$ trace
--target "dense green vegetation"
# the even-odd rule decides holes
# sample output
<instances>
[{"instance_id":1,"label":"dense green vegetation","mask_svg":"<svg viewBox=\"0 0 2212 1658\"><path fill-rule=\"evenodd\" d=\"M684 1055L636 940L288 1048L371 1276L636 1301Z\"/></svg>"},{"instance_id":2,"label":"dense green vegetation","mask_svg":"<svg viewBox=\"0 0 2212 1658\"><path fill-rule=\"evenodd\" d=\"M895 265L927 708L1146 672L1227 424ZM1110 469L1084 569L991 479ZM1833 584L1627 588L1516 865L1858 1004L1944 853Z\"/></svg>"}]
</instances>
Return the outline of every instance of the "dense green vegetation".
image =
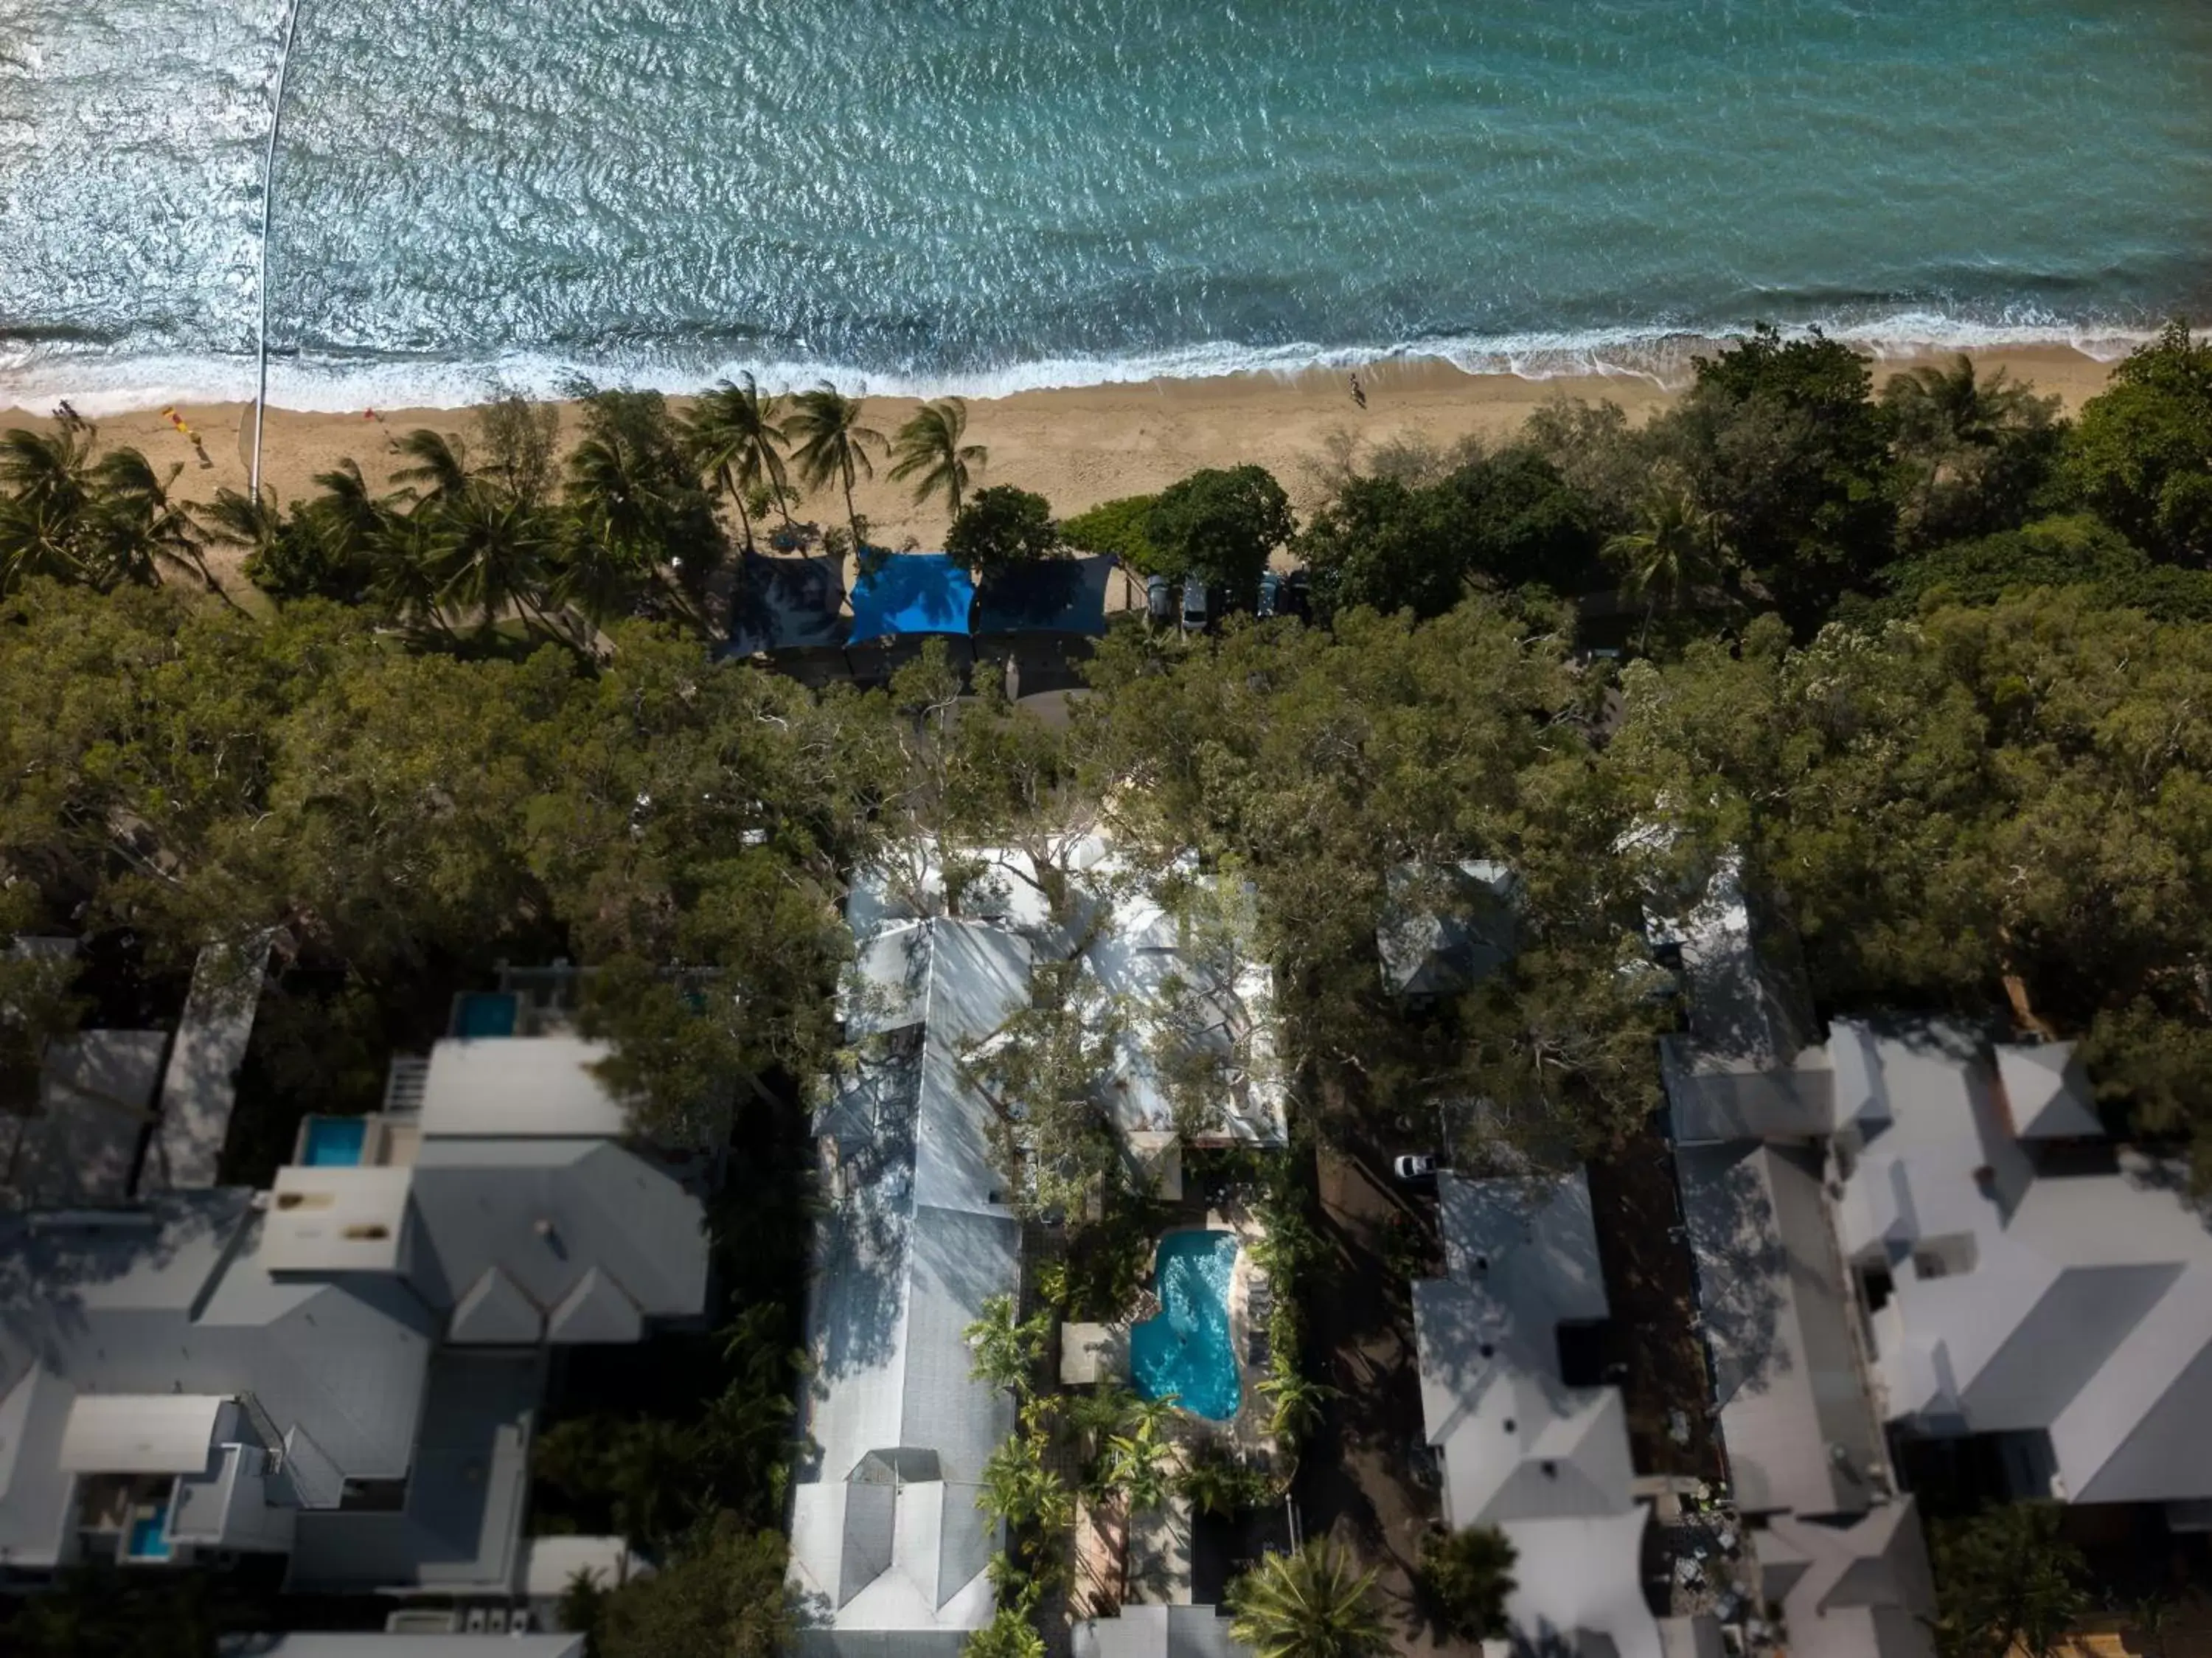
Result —
<instances>
[{"instance_id":1,"label":"dense green vegetation","mask_svg":"<svg viewBox=\"0 0 2212 1658\"><path fill-rule=\"evenodd\" d=\"M1642 426L1606 405L1553 405L1504 447L1356 455L1299 529L1279 485L1254 466L1206 473L1054 526L1048 503L1013 488L974 490L960 405L939 404L898 433L894 469L956 511L955 551L981 570L1073 545L1207 582L1235 611L1285 546L1312 570L1313 622L1236 617L1199 637L1116 625L1064 724L1048 724L929 652L881 690L824 690L706 661L726 553L793 505L792 476L844 497L851 546L866 544L848 491L886 444L827 387L787 407L749 384L721 387L679 420L654 396L594 393L565 460L538 412L500 405L465 442L410 434L401 492L380 500L346 467L287 509L231 497L194 515L141 462L76 433L0 443L0 933L130 931L151 964L181 966L205 943L283 930L254 1060L290 1097L362 1109L423 1004L509 960L567 957L592 967L586 1016L648 1131L804 1135L801 1086L836 1057L830 992L850 948L837 912L851 871L915 835L1028 850L1048 887L1066 845L1096 826L1158 875L1194 863L1250 898L1250 940L1271 964L1300 1136L1352 1119L1381 1138L1443 1102L1470 1162L1590 1155L1637 1133L1659 1103L1653 1039L1680 1017L1644 920L1739 853L1753 898L1797 935L1822 1009L1939 1008L2017 1015L2082 1038L2114 1121L2212 1167L2212 350L2178 328L2134 357L2072 424L2029 388L1960 366L1874 382L1866 363L1836 342L1762 334L1700 367L1686 395ZM739 1284L709 1384L688 1414L550 1428L538 1471L580 1519L627 1528L670 1562L660 1584L602 1596L603 1650L763 1651L782 1625L776 1545L796 1275ZM1152 1216L1071 1076L1095 1075L1097 1036L1059 1015L1048 979L989 1080L1021 1106L1023 1190L1068 1213L1103 1181L1114 1198L1041 1277L1047 1301L1071 1316L1126 1307ZM1034 1328L1010 1308L978 1360L1022 1397L1023 1428L987 1481L1014 1539L1000 1570L1013 1608L1048 1588L1070 1490L1050 1452L1073 1440L1083 1482L1127 1514L1162 1500L1170 1475L1143 1405L1029 1394ZM1450 895L1435 873L1474 859L1514 872L1513 949L1488 972L1409 1000L1385 982L1376 928ZM1366 1650L1365 1591L1340 1563L1299 1556L1239 1594L1240 1618L1283 1654ZM0 1070L15 1072L83 1012L66 966L0 960ZM1270 1185L1281 1432L1294 1442L1316 1399L1297 1374L1298 1204ZM222 538L243 547L268 604L250 613L205 591L204 548ZM1248 1473L1205 1460L1181 1478L1202 1507L1235 1506ZM1336 1608L1311 1639L1269 1624L1291 1588ZM978 1647L1029 1651L1019 1610Z\"/></svg>"}]
</instances>

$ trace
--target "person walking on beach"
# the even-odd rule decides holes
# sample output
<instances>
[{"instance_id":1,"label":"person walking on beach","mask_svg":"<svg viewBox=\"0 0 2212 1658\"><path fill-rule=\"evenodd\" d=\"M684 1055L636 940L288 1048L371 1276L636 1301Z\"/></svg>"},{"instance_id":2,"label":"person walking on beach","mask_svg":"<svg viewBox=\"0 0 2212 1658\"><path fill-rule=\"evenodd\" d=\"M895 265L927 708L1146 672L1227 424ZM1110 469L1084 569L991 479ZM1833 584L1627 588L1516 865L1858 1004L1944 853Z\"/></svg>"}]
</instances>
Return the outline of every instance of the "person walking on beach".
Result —
<instances>
[{"instance_id":1,"label":"person walking on beach","mask_svg":"<svg viewBox=\"0 0 2212 1658\"><path fill-rule=\"evenodd\" d=\"M1367 395L1356 372L1350 375L1351 395L1358 407L1364 411L1368 407Z\"/></svg>"}]
</instances>

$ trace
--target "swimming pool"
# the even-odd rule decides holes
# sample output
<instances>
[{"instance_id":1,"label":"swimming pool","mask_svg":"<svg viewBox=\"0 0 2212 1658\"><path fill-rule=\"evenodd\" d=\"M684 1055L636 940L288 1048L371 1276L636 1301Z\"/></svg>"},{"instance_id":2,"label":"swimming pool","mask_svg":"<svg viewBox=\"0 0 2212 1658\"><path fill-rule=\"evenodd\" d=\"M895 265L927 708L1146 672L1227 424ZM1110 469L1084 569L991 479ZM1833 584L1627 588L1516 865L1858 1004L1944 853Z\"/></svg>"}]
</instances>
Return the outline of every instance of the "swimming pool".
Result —
<instances>
[{"instance_id":1,"label":"swimming pool","mask_svg":"<svg viewBox=\"0 0 2212 1658\"><path fill-rule=\"evenodd\" d=\"M518 1021L519 998L515 994L501 992L466 992L459 997L453 1022L453 1034L465 1039L504 1038L514 1035Z\"/></svg>"},{"instance_id":2,"label":"swimming pool","mask_svg":"<svg viewBox=\"0 0 2212 1658\"><path fill-rule=\"evenodd\" d=\"M316 1116L307 1119L301 1162L310 1167L354 1167L362 1163L368 1125L363 1119Z\"/></svg>"},{"instance_id":3,"label":"swimming pool","mask_svg":"<svg viewBox=\"0 0 2212 1658\"><path fill-rule=\"evenodd\" d=\"M166 1505L153 1514L135 1518L131 1524L125 1550L127 1558L146 1560L166 1560L171 1557L172 1550L165 1533L168 1511Z\"/></svg>"},{"instance_id":4,"label":"swimming pool","mask_svg":"<svg viewBox=\"0 0 2212 1658\"><path fill-rule=\"evenodd\" d=\"M1238 1369L1230 1327L1229 1289L1239 1245L1234 1233L1197 1229L1169 1234L1159 1244L1155 1290L1164 1311L1132 1328L1130 1341L1131 1366L1137 1390L1149 1399L1175 1395L1181 1407L1210 1421L1227 1421L1235 1416L1240 1396Z\"/></svg>"}]
</instances>

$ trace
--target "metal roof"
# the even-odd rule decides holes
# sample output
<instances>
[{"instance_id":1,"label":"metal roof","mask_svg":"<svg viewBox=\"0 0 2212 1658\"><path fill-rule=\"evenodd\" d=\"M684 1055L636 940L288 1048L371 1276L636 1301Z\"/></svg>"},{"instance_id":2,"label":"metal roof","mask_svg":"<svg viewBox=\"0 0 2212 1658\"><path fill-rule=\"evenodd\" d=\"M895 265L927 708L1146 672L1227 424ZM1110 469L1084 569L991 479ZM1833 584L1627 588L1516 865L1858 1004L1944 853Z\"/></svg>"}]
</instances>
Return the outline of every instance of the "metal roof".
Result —
<instances>
[{"instance_id":1,"label":"metal roof","mask_svg":"<svg viewBox=\"0 0 2212 1658\"><path fill-rule=\"evenodd\" d=\"M424 1136L548 1137L619 1137L627 1131L626 1112L590 1069L612 1053L610 1045L563 1033L519 1037L440 1039L433 1047L424 1087L420 1123Z\"/></svg>"},{"instance_id":2,"label":"metal roof","mask_svg":"<svg viewBox=\"0 0 2212 1658\"><path fill-rule=\"evenodd\" d=\"M24 1565L52 1563L70 1485L59 1466L69 1415L78 1400L127 1395L252 1397L280 1433L303 1430L348 1477L394 1479L408 1471L436 1320L400 1283L351 1276L343 1283L274 1277L261 1252L261 1223L245 1192L222 1190L154 1198L144 1209L91 1221L40 1216L0 1225L0 1440L10 1417L27 1424L11 1445L0 1442L0 1557Z\"/></svg>"},{"instance_id":3,"label":"metal roof","mask_svg":"<svg viewBox=\"0 0 2212 1658\"><path fill-rule=\"evenodd\" d=\"M271 936L265 933L240 948L213 944L200 952L161 1083L161 1112L141 1180L151 1191L204 1189L215 1186L235 1102L237 1076L246 1057L271 945Z\"/></svg>"},{"instance_id":4,"label":"metal roof","mask_svg":"<svg viewBox=\"0 0 2212 1658\"><path fill-rule=\"evenodd\" d=\"M1252 1648L1233 1640L1229 1633L1231 1620L1210 1606L1129 1604L1110 1617L1083 1619L1073 1625L1073 1658L1252 1658Z\"/></svg>"},{"instance_id":5,"label":"metal roof","mask_svg":"<svg viewBox=\"0 0 2212 1658\"><path fill-rule=\"evenodd\" d=\"M1737 1503L1748 1514L1789 1509L1807 1515L1863 1512L1871 1500L1883 1459L1847 1322L1854 1314L1823 1207L1819 1161L1812 1152L1789 1147L1739 1141L1728 1146L1680 1148L1677 1167L1686 1228L1698 1271L1699 1302Z\"/></svg>"},{"instance_id":6,"label":"metal roof","mask_svg":"<svg viewBox=\"0 0 2212 1658\"><path fill-rule=\"evenodd\" d=\"M58 1466L68 1472L148 1473L198 1473L207 1469L219 1422L231 1401L220 1394L79 1394L71 1406L58 1451Z\"/></svg>"},{"instance_id":7,"label":"metal roof","mask_svg":"<svg viewBox=\"0 0 2212 1658\"><path fill-rule=\"evenodd\" d=\"M834 1155L831 1208L817 1226L805 1338L814 1362L800 1424L816 1450L795 1491L791 1574L820 1629L916 1631L975 1629L991 1617L994 1602L984 1572L998 1535L973 1505L982 1464L1016 1425L1011 1396L974 1379L964 1332L989 1297L1018 1290L1020 1234L988 1156L987 1104L960 1073L960 1048L996 1029L1028 997L1030 946L1018 936L975 923L939 920L905 924L896 952L862 958L896 978L900 1003L919 1023L881 1056L851 1069L816 1122Z\"/></svg>"},{"instance_id":8,"label":"metal roof","mask_svg":"<svg viewBox=\"0 0 2212 1658\"><path fill-rule=\"evenodd\" d=\"M612 1282L647 1317L694 1315L703 1305L708 1265L703 1204L672 1177L623 1147L604 1139L425 1137L417 1150L410 1180L414 1209L423 1241L410 1278L424 1299L441 1309L455 1306L495 1265L540 1310L551 1313L594 1271Z\"/></svg>"},{"instance_id":9,"label":"metal roof","mask_svg":"<svg viewBox=\"0 0 2212 1658\"><path fill-rule=\"evenodd\" d=\"M1576 1649L1620 1658L1659 1658L1659 1634L1642 1592L1638 1548L1649 1511L1631 1495L1633 1475L1624 1404L1618 1387L1570 1388L1559 1374L1559 1327L1608 1314L1586 1179L1581 1170L1565 1177L1476 1180L1446 1173L1439 1177L1440 1216L1449 1277L1413 1284L1413 1306L1426 1438L1443 1458L1444 1520L1453 1527L1498 1524L1519 1551L1509 1614L1519 1635L1542 1645L1555 1637Z\"/></svg>"}]
</instances>

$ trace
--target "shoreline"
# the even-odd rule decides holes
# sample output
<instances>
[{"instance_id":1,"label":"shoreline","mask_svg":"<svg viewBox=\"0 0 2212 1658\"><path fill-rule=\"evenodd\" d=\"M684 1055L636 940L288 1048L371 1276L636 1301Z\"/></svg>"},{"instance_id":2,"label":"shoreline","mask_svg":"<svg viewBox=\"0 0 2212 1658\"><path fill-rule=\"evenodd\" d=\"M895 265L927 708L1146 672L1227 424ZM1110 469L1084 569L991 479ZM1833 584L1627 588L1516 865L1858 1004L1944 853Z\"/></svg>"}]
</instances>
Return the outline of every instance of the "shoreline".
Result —
<instances>
[{"instance_id":1,"label":"shoreline","mask_svg":"<svg viewBox=\"0 0 2212 1658\"><path fill-rule=\"evenodd\" d=\"M1294 373L1267 371L1037 389L969 400L969 438L991 451L977 482L1013 484L1042 493L1062 518L1114 497L1153 491L1200 467L1256 462L1275 473L1302 513L1319 497L1321 470L1333 453L1411 439L1447 447L1466 437L1496 442L1510 436L1534 409L1559 398L1616 401L1638 420L1673 400L1680 387L1626 369L1538 378L1510 373L1469 373L1444 359L1397 357ZM354 458L375 489L390 487L391 439L418 425L467 436L472 420L468 408L399 407L342 412L290 411L271 404L264 436L263 480L284 504L314 492L313 475ZM212 499L218 489L246 490L251 401L178 403L176 411L201 437L207 465L169 422L156 405L106 415L81 410L99 430L100 447L137 446L160 468L180 463L177 494L196 503ZM1985 372L2000 369L2060 397L2069 413L2104 387L2112 361L2069 345L2039 345L1967 352ZM947 518L939 506L916 509L906 487L884 482L882 465L854 493L882 545L940 546ZM915 399L866 394L866 424L889 436L919 404ZM1948 350L1877 357L1872 365L1877 387L1893 373L1958 356ZM832 490L810 498L800 511L825 523L842 517L842 502ZM51 427L50 416L0 407L0 426ZM1352 402L1346 377L1356 370L1369 395L1365 410ZM574 436L574 404L560 404L564 448Z\"/></svg>"}]
</instances>

